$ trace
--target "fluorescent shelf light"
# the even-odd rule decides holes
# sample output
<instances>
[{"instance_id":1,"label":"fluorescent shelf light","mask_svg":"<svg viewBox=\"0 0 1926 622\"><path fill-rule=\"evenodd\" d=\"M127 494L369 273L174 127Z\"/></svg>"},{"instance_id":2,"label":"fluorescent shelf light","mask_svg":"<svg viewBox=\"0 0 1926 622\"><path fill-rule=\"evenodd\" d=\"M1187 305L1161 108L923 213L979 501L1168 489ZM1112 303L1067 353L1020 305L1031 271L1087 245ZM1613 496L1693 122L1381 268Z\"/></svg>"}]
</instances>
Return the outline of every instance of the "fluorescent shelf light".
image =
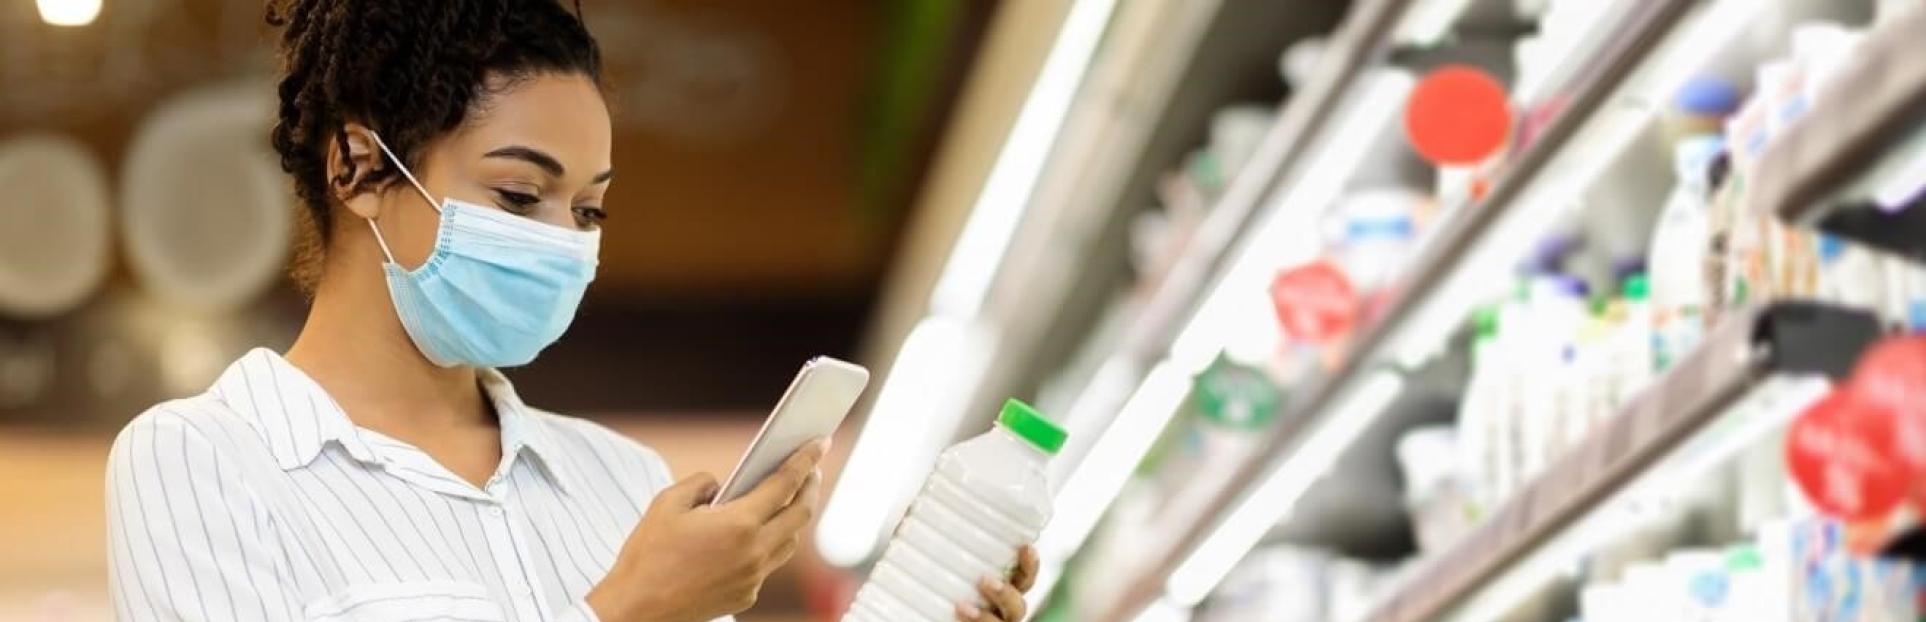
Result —
<instances>
[{"instance_id":1,"label":"fluorescent shelf light","mask_svg":"<svg viewBox=\"0 0 1926 622\"><path fill-rule=\"evenodd\" d=\"M912 330L883 386L819 526L817 543L826 561L848 567L866 561L945 441L949 439L988 362L994 345L982 327L974 326L1055 142L1118 0L1077 0L1072 4L937 281L931 299L932 314Z\"/></svg>"},{"instance_id":2,"label":"fluorescent shelf light","mask_svg":"<svg viewBox=\"0 0 1926 622\"><path fill-rule=\"evenodd\" d=\"M1402 42L1422 46L1431 46L1441 42L1469 7L1471 0L1418 0L1408 11L1398 29L1398 39Z\"/></svg>"},{"instance_id":3,"label":"fluorescent shelf light","mask_svg":"<svg viewBox=\"0 0 1926 622\"><path fill-rule=\"evenodd\" d=\"M832 493L818 528L816 543L825 561L848 568L866 562L929 470L938 451L953 436L970 390L976 383L993 350L994 340L979 327L955 318L933 317L920 322L908 335Z\"/></svg>"},{"instance_id":4,"label":"fluorescent shelf light","mask_svg":"<svg viewBox=\"0 0 1926 622\"><path fill-rule=\"evenodd\" d=\"M1063 490L1063 485L1074 469L1084 461L1086 455L1096 446L1102 434L1112 427L1127 400L1136 391L1144 377L1138 365L1127 354L1119 353L1105 360L1072 402L1062 420L1064 427L1068 433L1066 444L1049 463L1050 481L1054 490Z\"/></svg>"},{"instance_id":5,"label":"fluorescent shelf light","mask_svg":"<svg viewBox=\"0 0 1926 622\"><path fill-rule=\"evenodd\" d=\"M1138 463L1149 450L1179 408L1189 389L1190 377L1168 362L1156 365L1123 407L1115 420L1092 447L1089 453L1074 469L1055 495L1053 517L1040 534L1036 549L1045 560L1059 562L1067 560L1081 545L1129 480Z\"/></svg>"},{"instance_id":6,"label":"fluorescent shelf light","mask_svg":"<svg viewBox=\"0 0 1926 622\"><path fill-rule=\"evenodd\" d=\"M1416 80L1408 72L1383 70L1366 77L1348 114L1339 121L1335 131L1321 138L1320 156L1300 175L1294 176L1253 233L1243 241L1232 264L1173 343L1170 357L1183 371L1198 372L1228 346L1246 339L1268 339L1273 345L1278 336L1265 288L1278 269L1311 259L1319 247L1318 220L1340 193L1370 152L1377 137L1395 120Z\"/></svg>"},{"instance_id":7,"label":"fluorescent shelf light","mask_svg":"<svg viewBox=\"0 0 1926 622\"><path fill-rule=\"evenodd\" d=\"M1061 578L1068 559L1082 546L1099 519L1120 493L1136 465L1177 410L1187 386L1172 387L1168 363L1152 370L1150 375L1140 378L1129 356L1118 355L1106 361L1074 402L1065 421L1071 440L1049 465L1056 512L1038 539L1040 566L1036 585L1025 597L1035 611Z\"/></svg>"},{"instance_id":8,"label":"fluorescent shelf light","mask_svg":"<svg viewBox=\"0 0 1926 622\"><path fill-rule=\"evenodd\" d=\"M1193 607L1210 594L1241 558L1257 545L1268 531L1285 518L1314 482L1323 477L1401 392L1406 381L1390 371L1376 371L1342 398L1342 405L1331 412L1326 419L1314 423L1315 428L1241 500L1172 573L1166 584L1166 594L1172 602Z\"/></svg>"},{"instance_id":9,"label":"fluorescent shelf light","mask_svg":"<svg viewBox=\"0 0 1926 622\"><path fill-rule=\"evenodd\" d=\"M1118 0L1075 0L1031 89L954 246L932 295L932 308L938 313L949 313L966 317L975 316L982 306L1029 203L1055 141L1064 124L1075 95L1091 63Z\"/></svg>"},{"instance_id":10,"label":"fluorescent shelf light","mask_svg":"<svg viewBox=\"0 0 1926 622\"><path fill-rule=\"evenodd\" d=\"M98 16L102 7L102 0L37 0L37 6L41 19L47 24L59 26L84 26L92 23Z\"/></svg>"}]
</instances>

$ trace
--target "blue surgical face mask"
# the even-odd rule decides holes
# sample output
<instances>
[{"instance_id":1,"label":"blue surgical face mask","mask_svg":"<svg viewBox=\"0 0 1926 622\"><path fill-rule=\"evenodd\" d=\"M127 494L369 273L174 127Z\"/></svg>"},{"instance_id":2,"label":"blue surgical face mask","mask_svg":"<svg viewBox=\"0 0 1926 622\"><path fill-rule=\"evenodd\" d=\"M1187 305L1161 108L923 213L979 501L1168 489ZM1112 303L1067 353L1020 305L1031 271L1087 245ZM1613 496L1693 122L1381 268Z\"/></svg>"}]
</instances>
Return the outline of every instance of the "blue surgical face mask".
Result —
<instances>
[{"instance_id":1,"label":"blue surgical face mask","mask_svg":"<svg viewBox=\"0 0 1926 622\"><path fill-rule=\"evenodd\" d=\"M373 219L367 220L386 257L386 282L398 315L409 337L426 358L439 366L511 367L528 363L566 331L596 270L600 230L583 231L550 225L485 206L445 198L439 203L376 135L376 144L440 214L439 231L431 254L420 267L408 271L395 260Z\"/></svg>"}]
</instances>

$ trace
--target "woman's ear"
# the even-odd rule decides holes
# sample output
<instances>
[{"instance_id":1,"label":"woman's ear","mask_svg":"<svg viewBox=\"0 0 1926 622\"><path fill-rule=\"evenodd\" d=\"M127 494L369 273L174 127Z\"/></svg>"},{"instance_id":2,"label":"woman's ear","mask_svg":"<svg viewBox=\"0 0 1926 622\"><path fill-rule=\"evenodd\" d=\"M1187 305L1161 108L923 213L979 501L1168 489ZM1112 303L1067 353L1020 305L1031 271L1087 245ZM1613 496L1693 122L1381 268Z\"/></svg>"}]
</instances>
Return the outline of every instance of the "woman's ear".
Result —
<instances>
[{"instance_id":1,"label":"woman's ear","mask_svg":"<svg viewBox=\"0 0 1926 622\"><path fill-rule=\"evenodd\" d=\"M365 182L376 172L387 167L371 130L359 123L347 122L327 147L327 175L333 197L360 218L368 219L375 218L379 211L378 193Z\"/></svg>"}]
</instances>

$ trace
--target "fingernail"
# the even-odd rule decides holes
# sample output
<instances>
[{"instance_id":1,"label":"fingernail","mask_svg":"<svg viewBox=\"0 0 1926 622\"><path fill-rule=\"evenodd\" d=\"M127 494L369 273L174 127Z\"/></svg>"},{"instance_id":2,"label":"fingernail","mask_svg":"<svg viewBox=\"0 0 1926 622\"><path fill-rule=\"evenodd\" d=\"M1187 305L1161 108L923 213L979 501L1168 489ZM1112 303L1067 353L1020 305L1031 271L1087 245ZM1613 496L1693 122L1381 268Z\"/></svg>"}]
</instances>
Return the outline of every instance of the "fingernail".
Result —
<instances>
[{"instance_id":1,"label":"fingernail","mask_svg":"<svg viewBox=\"0 0 1926 622\"><path fill-rule=\"evenodd\" d=\"M962 617L969 619L973 619L979 617L982 612L977 606L967 604L958 606L958 610Z\"/></svg>"},{"instance_id":2,"label":"fingernail","mask_svg":"<svg viewBox=\"0 0 1926 622\"><path fill-rule=\"evenodd\" d=\"M1006 586L1003 580L991 577L986 577L980 581L981 585L985 588L992 591L1000 591Z\"/></svg>"}]
</instances>

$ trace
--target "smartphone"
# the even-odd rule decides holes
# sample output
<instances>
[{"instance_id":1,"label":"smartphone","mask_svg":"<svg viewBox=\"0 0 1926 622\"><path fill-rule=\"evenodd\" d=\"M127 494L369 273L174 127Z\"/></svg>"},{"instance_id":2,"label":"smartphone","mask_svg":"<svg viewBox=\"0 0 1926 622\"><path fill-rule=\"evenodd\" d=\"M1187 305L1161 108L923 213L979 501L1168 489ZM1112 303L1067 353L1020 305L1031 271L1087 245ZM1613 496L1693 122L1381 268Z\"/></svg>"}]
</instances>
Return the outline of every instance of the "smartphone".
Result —
<instances>
[{"instance_id":1,"label":"smartphone","mask_svg":"<svg viewBox=\"0 0 1926 622\"><path fill-rule=\"evenodd\" d=\"M798 373L717 495L714 503L723 503L737 499L754 488L778 469L787 458L811 440L831 436L859 398L869 379L869 372L864 367L827 357L819 356L807 362Z\"/></svg>"}]
</instances>

